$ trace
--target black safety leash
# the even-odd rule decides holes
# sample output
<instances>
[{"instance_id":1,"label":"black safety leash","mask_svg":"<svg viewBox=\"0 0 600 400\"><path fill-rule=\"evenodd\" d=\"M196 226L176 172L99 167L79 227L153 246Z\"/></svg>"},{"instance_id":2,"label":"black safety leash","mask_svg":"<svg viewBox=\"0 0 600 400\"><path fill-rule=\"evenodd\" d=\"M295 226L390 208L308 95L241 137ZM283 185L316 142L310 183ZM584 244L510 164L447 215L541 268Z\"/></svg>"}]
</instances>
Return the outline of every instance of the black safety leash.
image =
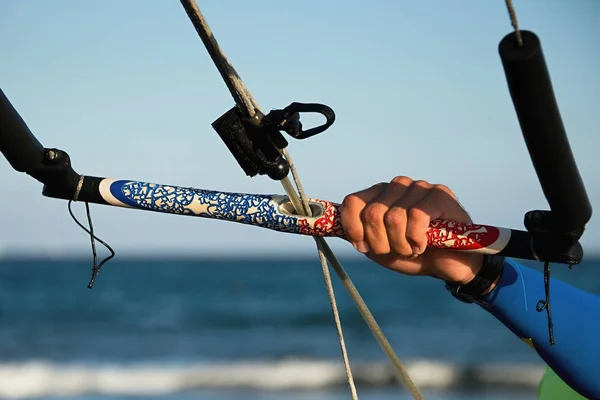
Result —
<instances>
[{"instance_id":1,"label":"black safety leash","mask_svg":"<svg viewBox=\"0 0 600 400\"><path fill-rule=\"evenodd\" d=\"M89 229L84 226L75 216L71 207L72 200L68 200L68 210L70 215L79 227L89 234L91 243L93 259L92 272L91 278L88 284L88 288L92 288L95 282L97 274L103 265L115 256L115 252L112 247L95 235L90 210L89 203L85 202L87 221L88 221ZM96 245L96 240L106 247L106 248L111 254L98 263L98 259Z\"/></svg>"},{"instance_id":2,"label":"black safety leash","mask_svg":"<svg viewBox=\"0 0 600 400\"><path fill-rule=\"evenodd\" d=\"M550 302L550 263L545 261L544 266L544 280L545 300L539 300L536 305L536 311L539 312L546 310L548 323L549 342L552 347L555 344L551 311Z\"/></svg>"}]
</instances>

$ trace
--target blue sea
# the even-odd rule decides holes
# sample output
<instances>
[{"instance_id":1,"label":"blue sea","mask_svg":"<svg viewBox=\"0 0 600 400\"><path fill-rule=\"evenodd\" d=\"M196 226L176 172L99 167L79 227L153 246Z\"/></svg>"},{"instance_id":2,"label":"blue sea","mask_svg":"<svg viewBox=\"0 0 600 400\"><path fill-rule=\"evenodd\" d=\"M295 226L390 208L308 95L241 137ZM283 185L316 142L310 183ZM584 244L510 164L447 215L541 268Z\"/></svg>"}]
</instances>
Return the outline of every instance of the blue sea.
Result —
<instances>
[{"instance_id":1,"label":"blue sea","mask_svg":"<svg viewBox=\"0 0 600 400\"><path fill-rule=\"evenodd\" d=\"M346 399L350 397L320 266L316 255L303 258L215 258L127 257L118 255L101 270L93 290L87 289L92 258L5 258L0 261L0 399L108 400L129 399L183 400L194 399L300 400ZM438 281L426 278L405 277L378 267L366 259L354 258L342 261L416 383L431 400L459 400L533 399L544 367L534 352L480 308L453 300ZM359 397L374 400L412 398L394 381L392 368L343 288L334 275L337 298ZM590 291L600 292L600 260L589 259L569 272L565 266L554 266L554 275Z\"/></svg>"}]
</instances>

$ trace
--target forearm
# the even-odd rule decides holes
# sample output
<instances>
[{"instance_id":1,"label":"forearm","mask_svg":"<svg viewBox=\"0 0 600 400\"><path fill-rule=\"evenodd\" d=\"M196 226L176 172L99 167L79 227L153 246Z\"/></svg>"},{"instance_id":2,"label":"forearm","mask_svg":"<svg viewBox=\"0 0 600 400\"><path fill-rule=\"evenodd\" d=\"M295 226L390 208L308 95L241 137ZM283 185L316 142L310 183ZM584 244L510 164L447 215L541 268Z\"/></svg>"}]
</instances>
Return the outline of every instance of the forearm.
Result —
<instances>
[{"instance_id":1,"label":"forearm","mask_svg":"<svg viewBox=\"0 0 600 400\"><path fill-rule=\"evenodd\" d=\"M496 317L514 333L524 340L531 339L535 350L560 377L575 390L587 398L600 399L600 320L600 298L555 279L551 279L551 309L554 328L555 346L549 345L547 313L536 311L536 303L545 297L543 275L537 271L519 264L511 260L507 260L500 280L492 292L482 299L490 306L484 308Z\"/></svg>"}]
</instances>

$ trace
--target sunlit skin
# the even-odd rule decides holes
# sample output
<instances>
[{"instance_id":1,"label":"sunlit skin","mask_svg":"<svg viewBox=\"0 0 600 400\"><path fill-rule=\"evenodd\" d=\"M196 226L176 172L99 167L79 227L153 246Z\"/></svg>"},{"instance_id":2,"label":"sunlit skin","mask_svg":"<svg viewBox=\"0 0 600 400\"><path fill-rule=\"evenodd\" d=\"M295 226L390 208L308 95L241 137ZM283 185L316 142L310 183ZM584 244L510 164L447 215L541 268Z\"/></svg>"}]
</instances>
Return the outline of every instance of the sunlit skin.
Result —
<instances>
[{"instance_id":1,"label":"sunlit skin","mask_svg":"<svg viewBox=\"0 0 600 400\"><path fill-rule=\"evenodd\" d=\"M456 284L465 284L472 280L481 268L482 262L482 255L426 247L427 239L426 232L431 221L437 219L445 219L471 223L471 218L459 203L454 193L446 186L413 179L405 176L397 176L388 183L379 183L367 189L350 194L344 198L341 208L341 222L348 238L356 249L378 264L397 272L409 275L426 275Z\"/></svg>"}]
</instances>

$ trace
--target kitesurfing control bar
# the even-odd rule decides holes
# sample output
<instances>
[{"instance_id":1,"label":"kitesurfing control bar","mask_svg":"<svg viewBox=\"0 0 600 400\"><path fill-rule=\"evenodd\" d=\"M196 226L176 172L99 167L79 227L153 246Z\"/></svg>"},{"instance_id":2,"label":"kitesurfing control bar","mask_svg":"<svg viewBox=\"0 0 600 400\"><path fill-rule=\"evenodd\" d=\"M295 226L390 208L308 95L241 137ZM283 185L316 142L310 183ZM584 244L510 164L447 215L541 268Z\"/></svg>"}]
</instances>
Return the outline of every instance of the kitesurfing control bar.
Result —
<instances>
[{"instance_id":1,"label":"kitesurfing control bar","mask_svg":"<svg viewBox=\"0 0 600 400\"><path fill-rule=\"evenodd\" d=\"M552 230L556 233L577 239L582 235L584 227L591 217L592 208L570 147L555 96L539 38L532 32L521 29L522 45L519 46L514 32L504 37L499 45L499 51L513 103L530 156L546 198L550 206L551 212L533 212L526 215L526 226L531 230Z\"/></svg>"},{"instance_id":2,"label":"kitesurfing control bar","mask_svg":"<svg viewBox=\"0 0 600 400\"><path fill-rule=\"evenodd\" d=\"M79 175L73 170L68 154L62 150L42 148L3 93L0 105L0 149L16 171L25 171L44 184L43 194L48 197L177 214L219 219L249 224L279 231L317 236L331 236L344 237L337 215L337 205L330 202L315 200L321 207L321 212L315 212L315 218L289 214L290 207L286 207L287 198L274 196L245 194L235 194L125 180L119 180ZM431 246L462 251L496 254L525 259L535 259L575 265L581 261L582 251L580 244L576 241L566 250L558 246L554 236L534 237L531 232L520 231L483 225L457 223L452 221L433 221L428 234ZM24 146L16 146L12 144L20 142Z\"/></svg>"},{"instance_id":3,"label":"kitesurfing control bar","mask_svg":"<svg viewBox=\"0 0 600 400\"><path fill-rule=\"evenodd\" d=\"M313 217L296 214L293 206L286 196L259 194L233 193L136 181L85 176L79 197L81 201L149 211L229 221L260 227L280 232L323 237L335 237L346 239L340 218L339 205L325 200L309 199ZM471 224L445 220L433 220L427 232L428 247L447 249L485 254L494 254L533 260L539 257L557 262L568 264L577 264L582 256L581 245L574 246L570 252L557 252L553 242L537 242L537 251L530 246L531 236L529 232L478 224ZM52 191L52 187L46 186L43 192L44 196L69 199L73 196L69 193Z\"/></svg>"}]
</instances>

